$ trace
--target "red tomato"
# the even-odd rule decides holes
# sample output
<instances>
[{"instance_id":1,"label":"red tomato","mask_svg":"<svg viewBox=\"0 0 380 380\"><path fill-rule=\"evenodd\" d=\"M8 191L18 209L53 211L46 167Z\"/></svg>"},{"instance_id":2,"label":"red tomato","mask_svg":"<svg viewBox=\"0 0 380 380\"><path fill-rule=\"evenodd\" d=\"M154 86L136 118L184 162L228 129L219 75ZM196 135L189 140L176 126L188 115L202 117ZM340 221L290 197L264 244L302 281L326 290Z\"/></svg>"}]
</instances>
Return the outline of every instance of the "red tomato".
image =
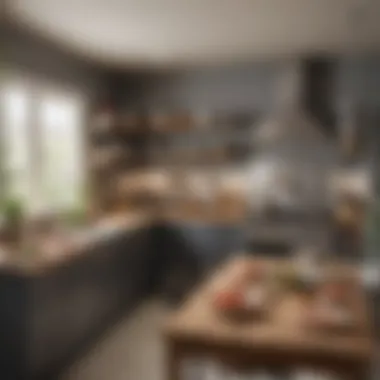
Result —
<instances>
[{"instance_id":1,"label":"red tomato","mask_svg":"<svg viewBox=\"0 0 380 380\"><path fill-rule=\"evenodd\" d=\"M221 309L228 309L232 308L241 307L244 305L244 297L242 293L243 292L235 291L223 291L218 294L215 300L216 307L220 308Z\"/></svg>"}]
</instances>

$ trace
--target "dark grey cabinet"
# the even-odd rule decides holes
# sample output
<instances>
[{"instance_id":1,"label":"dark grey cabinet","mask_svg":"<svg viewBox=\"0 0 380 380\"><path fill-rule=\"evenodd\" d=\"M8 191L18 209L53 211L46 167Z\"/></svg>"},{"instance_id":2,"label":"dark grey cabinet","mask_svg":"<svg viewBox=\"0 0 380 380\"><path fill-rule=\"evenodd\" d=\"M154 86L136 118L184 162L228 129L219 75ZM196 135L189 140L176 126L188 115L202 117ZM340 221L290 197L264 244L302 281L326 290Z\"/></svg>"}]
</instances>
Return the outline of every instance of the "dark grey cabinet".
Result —
<instances>
[{"instance_id":1,"label":"dark grey cabinet","mask_svg":"<svg viewBox=\"0 0 380 380\"><path fill-rule=\"evenodd\" d=\"M107 240L100 242L66 263L37 274L17 273L0 273L0 378L8 380L17 380L52 379L57 370L71 362L95 341L104 330L121 316L132 310L137 303L154 290L158 290L169 298L181 298L207 273L232 254L244 248L244 229L239 225L215 225L181 222L183 223L162 223L145 228L127 231Z\"/></svg>"},{"instance_id":2,"label":"dark grey cabinet","mask_svg":"<svg viewBox=\"0 0 380 380\"><path fill-rule=\"evenodd\" d=\"M163 295L171 300L177 301L183 298L193 286L197 284L204 276L229 257L243 250L245 246L245 236L244 229L241 225L235 224L230 225L189 222L167 223L161 233L159 242L160 252L159 256L164 264L161 274L160 288Z\"/></svg>"},{"instance_id":3,"label":"dark grey cabinet","mask_svg":"<svg viewBox=\"0 0 380 380\"><path fill-rule=\"evenodd\" d=\"M36 274L12 274L0 273L0 317L1 327L0 353L4 353L0 360L0 378L10 380L50 379L55 372L79 354L119 315L128 311L149 291L149 275L152 250L150 244L150 228L127 231L105 241L100 242L69 262Z\"/></svg>"}]
</instances>

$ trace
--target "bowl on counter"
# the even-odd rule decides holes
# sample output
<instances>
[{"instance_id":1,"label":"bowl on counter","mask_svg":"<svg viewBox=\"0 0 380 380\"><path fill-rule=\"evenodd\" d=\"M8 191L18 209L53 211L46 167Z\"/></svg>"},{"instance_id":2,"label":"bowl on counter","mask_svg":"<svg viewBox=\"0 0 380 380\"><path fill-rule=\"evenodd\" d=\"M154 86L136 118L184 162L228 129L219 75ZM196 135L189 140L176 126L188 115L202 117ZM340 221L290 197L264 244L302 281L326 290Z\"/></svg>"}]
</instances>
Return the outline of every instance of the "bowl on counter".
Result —
<instances>
[{"instance_id":1,"label":"bowl on counter","mask_svg":"<svg viewBox=\"0 0 380 380\"><path fill-rule=\"evenodd\" d=\"M259 320L265 318L269 311L271 303L273 299L273 294L271 284L270 271L266 267L258 265L244 267L232 282L227 289L222 289L215 294L213 306L217 312L223 317L231 321L240 322L248 322L254 320Z\"/></svg>"}]
</instances>

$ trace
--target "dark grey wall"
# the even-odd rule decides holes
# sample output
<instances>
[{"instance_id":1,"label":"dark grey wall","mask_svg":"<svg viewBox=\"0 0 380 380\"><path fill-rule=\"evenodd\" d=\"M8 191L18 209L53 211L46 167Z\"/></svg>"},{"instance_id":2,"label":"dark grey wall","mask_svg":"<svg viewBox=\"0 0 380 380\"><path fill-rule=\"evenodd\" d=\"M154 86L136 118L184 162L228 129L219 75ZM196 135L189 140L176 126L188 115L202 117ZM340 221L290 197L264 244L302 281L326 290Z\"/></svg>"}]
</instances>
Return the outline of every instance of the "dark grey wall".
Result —
<instances>
[{"instance_id":1,"label":"dark grey wall","mask_svg":"<svg viewBox=\"0 0 380 380\"><path fill-rule=\"evenodd\" d=\"M342 101L349 96L353 95L353 98L367 106L373 108L380 108L380 55L368 57L352 59L341 59L338 63L337 87L338 91L337 95L337 99Z\"/></svg>"},{"instance_id":2,"label":"dark grey wall","mask_svg":"<svg viewBox=\"0 0 380 380\"><path fill-rule=\"evenodd\" d=\"M2 22L0 26L0 44L1 48L0 63L6 68L20 70L60 82L74 84L81 87L86 90L92 95L99 94L107 88L109 79L109 74L104 70L58 47L46 39L41 37L36 37L36 35L24 29L9 22Z\"/></svg>"},{"instance_id":3,"label":"dark grey wall","mask_svg":"<svg viewBox=\"0 0 380 380\"><path fill-rule=\"evenodd\" d=\"M275 75L280 65L276 63L255 63L226 67L186 70L169 74L159 74L142 77L136 87L138 92L136 98L126 97L126 103L130 105L141 105L150 108L182 107L197 110L235 110L239 109L266 110L270 107L273 91Z\"/></svg>"},{"instance_id":4,"label":"dark grey wall","mask_svg":"<svg viewBox=\"0 0 380 380\"><path fill-rule=\"evenodd\" d=\"M221 110L252 109L262 111L269 111L272 105L276 76L283 65L282 61L278 61L237 65L226 67L216 67L204 69L184 70L180 72L142 76L135 81L135 94L125 94L124 101L126 106L142 105L148 108L166 108L181 107L198 110ZM338 114L340 106L350 97L368 107L373 108L380 108L380 57L372 56L359 59L340 58L335 60L334 66L335 78L333 102Z\"/></svg>"}]
</instances>

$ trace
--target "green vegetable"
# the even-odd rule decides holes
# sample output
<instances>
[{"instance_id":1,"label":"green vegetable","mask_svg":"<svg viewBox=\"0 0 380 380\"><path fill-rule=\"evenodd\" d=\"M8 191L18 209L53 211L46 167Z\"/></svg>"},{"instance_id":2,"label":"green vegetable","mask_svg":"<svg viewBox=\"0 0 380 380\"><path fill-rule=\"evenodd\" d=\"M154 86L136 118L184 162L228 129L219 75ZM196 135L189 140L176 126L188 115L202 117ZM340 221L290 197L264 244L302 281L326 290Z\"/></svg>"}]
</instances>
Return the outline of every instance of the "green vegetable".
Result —
<instances>
[{"instance_id":1,"label":"green vegetable","mask_svg":"<svg viewBox=\"0 0 380 380\"><path fill-rule=\"evenodd\" d=\"M275 278L278 285L282 288L294 292L308 293L313 291L314 287L313 284L303 278L299 274L295 268L288 268L276 274Z\"/></svg>"}]
</instances>

